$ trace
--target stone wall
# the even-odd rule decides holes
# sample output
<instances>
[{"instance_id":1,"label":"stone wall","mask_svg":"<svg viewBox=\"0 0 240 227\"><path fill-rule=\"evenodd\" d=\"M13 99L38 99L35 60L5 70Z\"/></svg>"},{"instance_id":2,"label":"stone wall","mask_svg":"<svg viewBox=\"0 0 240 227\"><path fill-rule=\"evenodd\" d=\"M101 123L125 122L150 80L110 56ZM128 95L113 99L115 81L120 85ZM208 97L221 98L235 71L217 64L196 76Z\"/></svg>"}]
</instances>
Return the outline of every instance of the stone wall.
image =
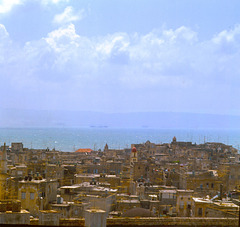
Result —
<instances>
[{"instance_id":1,"label":"stone wall","mask_svg":"<svg viewBox=\"0 0 240 227\"><path fill-rule=\"evenodd\" d=\"M238 219L236 218L183 218L178 217L174 218L108 218L107 221L107 227L128 226L166 226L164 227L171 226L207 226L224 227L222 226L231 227L238 226ZM86 224L85 223L84 219L60 219L59 221L59 225L62 226L83 226ZM31 225L35 225L37 224L36 219L35 221L30 223Z\"/></svg>"},{"instance_id":2,"label":"stone wall","mask_svg":"<svg viewBox=\"0 0 240 227\"><path fill-rule=\"evenodd\" d=\"M184 218L179 217L175 218L111 218L113 219L108 218L107 221L107 226L111 227L116 226L114 227L121 226L216 226L224 226L228 227L233 226L238 226L238 219L236 218Z\"/></svg>"},{"instance_id":3,"label":"stone wall","mask_svg":"<svg viewBox=\"0 0 240 227\"><path fill-rule=\"evenodd\" d=\"M27 224L26 225L30 224L30 213L24 210L20 211L22 212L14 212L10 211L4 212L0 212L0 226L4 224L15 225Z\"/></svg>"}]
</instances>

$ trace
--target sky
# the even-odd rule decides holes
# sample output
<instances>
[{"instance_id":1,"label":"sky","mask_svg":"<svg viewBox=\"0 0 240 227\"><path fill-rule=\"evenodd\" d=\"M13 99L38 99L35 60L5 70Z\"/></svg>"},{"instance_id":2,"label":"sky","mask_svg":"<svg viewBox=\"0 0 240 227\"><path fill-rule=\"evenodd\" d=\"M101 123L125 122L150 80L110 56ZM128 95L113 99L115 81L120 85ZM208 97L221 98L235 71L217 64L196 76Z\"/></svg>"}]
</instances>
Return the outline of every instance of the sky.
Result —
<instances>
[{"instance_id":1,"label":"sky","mask_svg":"<svg viewBox=\"0 0 240 227\"><path fill-rule=\"evenodd\" d=\"M240 115L240 13L240 0L223 1L219 0L139 0L133 1L121 0L0 0L0 109L55 110L116 112L183 112Z\"/></svg>"}]
</instances>

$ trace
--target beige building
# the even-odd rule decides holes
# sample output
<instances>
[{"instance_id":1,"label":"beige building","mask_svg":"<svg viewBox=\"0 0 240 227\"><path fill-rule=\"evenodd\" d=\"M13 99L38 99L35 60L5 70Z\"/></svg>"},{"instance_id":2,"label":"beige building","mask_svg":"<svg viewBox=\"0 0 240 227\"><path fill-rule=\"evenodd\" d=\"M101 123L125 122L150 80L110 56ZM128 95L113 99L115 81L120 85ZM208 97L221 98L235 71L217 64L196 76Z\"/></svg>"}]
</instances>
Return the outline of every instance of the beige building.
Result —
<instances>
[{"instance_id":1,"label":"beige building","mask_svg":"<svg viewBox=\"0 0 240 227\"><path fill-rule=\"evenodd\" d=\"M209 195L212 197L216 195L220 189L220 185L224 183L218 174L218 171L214 170L207 170L209 171L195 172L191 172L187 174L186 173L187 179L187 189L191 189L195 191L196 194L197 192L199 196L204 196Z\"/></svg>"},{"instance_id":2,"label":"beige building","mask_svg":"<svg viewBox=\"0 0 240 227\"><path fill-rule=\"evenodd\" d=\"M234 205L231 201L223 200L216 200L218 201L211 200L208 198L199 198L193 197L193 206L192 208L194 217L205 217L203 218L210 217L217 217L222 218L226 217L230 218L231 217L233 218L238 216L238 212L239 208L235 203Z\"/></svg>"},{"instance_id":3,"label":"beige building","mask_svg":"<svg viewBox=\"0 0 240 227\"><path fill-rule=\"evenodd\" d=\"M22 203L22 207L27 210L32 214L30 215L37 215L40 209L41 210L48 209L49 207L49 203L50 203L56 200L57 192L57 182L56 180L52 180L48 181L45 179L31 179L31 177L28 177L24 180L19 182L19 189L18 198L21 202Z\"/></svg>"},{"instance_id":4,"label":"beige building","mask_svg":"<svg viewBox=\"0 0 240 227\"><path fill-rule=\"evenodd\" d=\"M177 190L177 194L176 195L177 199L176 204L176 208L177 216L180 217L191 217L192 215L192 210L193 202L192 198L194 191L195 190Z\"/></svg>"}]
</instances>

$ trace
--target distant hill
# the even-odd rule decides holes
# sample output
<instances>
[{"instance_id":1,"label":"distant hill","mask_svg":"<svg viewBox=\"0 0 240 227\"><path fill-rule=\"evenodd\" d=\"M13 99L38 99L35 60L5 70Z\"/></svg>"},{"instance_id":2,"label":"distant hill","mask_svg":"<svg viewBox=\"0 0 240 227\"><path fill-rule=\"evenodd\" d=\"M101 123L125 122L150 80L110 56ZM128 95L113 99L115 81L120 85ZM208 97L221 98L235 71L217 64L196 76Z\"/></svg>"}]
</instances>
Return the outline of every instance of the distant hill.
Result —
<instances>
[{"instance_id":1,"label":"distant hill","mask_svg":"<svg viewBox=\"0 0 240 227\"><path fill-rule=\"evenodd\" d=\"M211 129L240 129L240 116L219 115L213 114L180 113L168 112L145 112L123 113L106 113L98 112L76 111L53 111L31 110L5 109L0 109L0 127L15 127L13 128L23 127L81 127L124 128L152 128L175 129Z\"/></svg>"}]
</instances>

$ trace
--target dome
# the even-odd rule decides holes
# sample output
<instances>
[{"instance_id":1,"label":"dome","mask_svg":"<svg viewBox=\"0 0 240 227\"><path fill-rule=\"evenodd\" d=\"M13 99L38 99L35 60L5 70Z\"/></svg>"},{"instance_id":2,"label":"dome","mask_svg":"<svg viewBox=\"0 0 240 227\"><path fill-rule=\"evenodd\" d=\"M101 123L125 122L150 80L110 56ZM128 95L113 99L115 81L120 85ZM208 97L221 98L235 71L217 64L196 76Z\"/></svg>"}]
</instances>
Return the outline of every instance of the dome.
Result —
<instances>
[{"instance_id":1,"label":"dome","mask_svg":"<svg viewBox=\"0 0 240 227\"><path fill-rule=\"evenodd\" d=\"M136 153L137 152L136 147L133 147L132 150L133 153Z\"/></svg>"}]
</instances>

